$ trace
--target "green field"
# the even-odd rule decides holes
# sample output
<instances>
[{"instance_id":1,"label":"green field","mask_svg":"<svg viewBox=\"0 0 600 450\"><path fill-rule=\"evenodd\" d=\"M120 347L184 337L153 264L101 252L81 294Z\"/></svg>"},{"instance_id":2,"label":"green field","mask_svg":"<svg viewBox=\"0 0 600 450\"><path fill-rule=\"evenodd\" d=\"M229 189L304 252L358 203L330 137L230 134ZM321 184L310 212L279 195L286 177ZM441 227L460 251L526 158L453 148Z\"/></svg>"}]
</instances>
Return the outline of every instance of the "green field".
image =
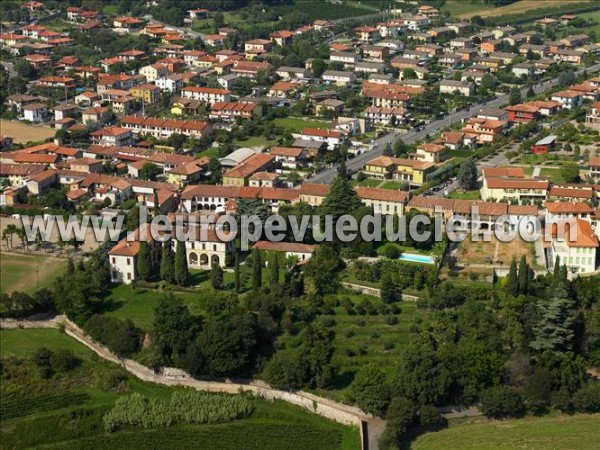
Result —
<instances>
[{"instance_id":1,"label":"green field","mask_svg":"<svg viewBox=\"0 0 600 450\"><path fill-rule=\"evenodd\" d=\"M390 376L394 374L404 348L410 337L410 329L414 324L417 318L426 318L429 313L417 309L416 303L410 302L397 302L397 313L382 314L379 310L383 304L380 299L364 295L354 294L340 294L335 296L341 300L345 298L350 299L356 308L364 299L370 301L377 310L376 314L349 314L342 305L333 308L333 314L320 316L317 320L323 320L327 325L331 325L331 329L335 334L335 350L332 362L338 369L338 374L333 381L333 388L326 391L317 391L317 393L337 400L344 400L348 387L358 369L369 363L375 363ZM296 347L301 336L285 334L279 338L279 343L288 348ZM326 323L333 318L334 324Z\"/></svg>"},{"instance_id":2,"label":"green field","mask_svg":"<svg viewBox=\"0 0 600 450\"><path fill-rule=\"evenodd\" d=\"M563 415L540 417L529 417L522 419L476 423L451 427L437 432L424 434L416 439L409 448L416 450L436 450L441 449L468 450L556 449L590 449L597 448L600 441L600 414L592 415L577 414L572 416Z\"/></svg>"},{"instance_id":3,"label":"green field","mask_svg":"<svg viewBox=\"0 0 600 450\"><path fill-rule=\"evenodd\" d=\"M269 147L275 144L277 142L274 140L269 140L262 136L253 136L243 140L234 140L233 143L236 147L249 147L258 146Z\"/></svg>"},{"instance_id":4,"label":"green field","mask_svg":"<svg viewBox=\"0 0 600 450\"><path fill-rule=\"evenodd\" d=\"M55 277L65 270L67 261L49 256L26 254L9 254L4 252L0 252L0 293L9 293L16 290L31 293L35 292L39 288L45 287L52 283Z\"/></svg>"},{"instance_id":5,"label":"green field","mask_svg":"<svg viewBox=\"0 0 600 450\"><path fill-rule=\"evenodd\" d=\"M463 14L470 14L475 13L481 10L488 9L491 7L481 1L471 0L447 0L441 9L442 12L449 12L451 15L456 16Z\"/></svg>"},{"instance_id":6,"label":"green field","mask_svg":"<svg viewBox=\"0 0 600 450\"><path fill-rule=\"evenodd\" d=\"M480 191L478 190L468 191L464 191L459 189L454 191L450 193L449 198L453 199L468 200L480 200L481 196L480 195Z\"/></svg>"},{"instance_id":7,"label":"green field","mask_svg":"<svg viewBox=\"0 0 600 450\"><path fill-rule=\"evenodd\" d=\"M593 31L596 33L597 37L600 37L600 11L594 11L576 15L587 20L592 19L596 23L588 27L577 29L577 32L588 34Z\"/></svg>"},{"instance_id":8,"label":"green field","mask_svg":"<svg viewBox=\"0 0 600 450\"><path fill-rule=\"evenodd\" d=\"M317 128L327 128L329 122L325 121L311 120L305 120L301 118L285 117L287 118L278 118L274 119L275 125L285 128L288 132L297 133L301 132L304 128L308 127Z\"/></svg>"},{"instance_id":9,"label":"green field","mask_svg":"<svg viewBox=\"0 0 600 450\"><path fill-rule=\"evenodd\" d=\"M226 25L241 29L249 29L255 27L268 27L273 30L282 28L277 18L286 16L288 14L298 12L307 14L310 21L317 19L331 20L377 13L388 5L380 0L345 1L343 5L326 1L319 2L316 8L314 0L299 0L291 4L270 6L269 8L253 9L246 8L239 10L227 11L223 13ZM200 31L214 30L213 20L196 20L193 25L194 29Z\"/></svg>"},{"instance_id":10,"label":"green field","mask_svg":"<svg viewBox=\"0 0 600 450\"><path fill-rule=\"evenodd\" d=\"M402 188L405 184L405 183L390 180L385 182L380 186L379 187L384 189L397 190Z\"/></svg>"},{"instance_id":11,"label":"green field","mask_svg":"<svg viewBox=\"0 0 600 450\"><path fill-rule=\"evenodd\" d=\"M0 425L0 438L3 448L30 448L34 447L91 449L112 448L144 449L151 448L287 449L356 449L360 447L358 429L339 425L281 401L271 402L256 398L251 399L253 410L249 417L227 423L207 425L176 425L166 428L146 430L131 425L112 433L105 433L102 418L120 396L136 392L151 398L167 400L175 389L142 382L124 373L115 366L97 358L91 351L57 330L0 330L1 354L3 361L3 371L0 392L3 397L3 419ZM6 357L27 357L42 345L54 350L65 348L72 350L81 360L81 364L73 370L55 375L47 380L40 378L34 365L26 359L11 363ZM107 382L110 374L121 374L118 385L111 387Z\"/></svg>"}]
</instances>

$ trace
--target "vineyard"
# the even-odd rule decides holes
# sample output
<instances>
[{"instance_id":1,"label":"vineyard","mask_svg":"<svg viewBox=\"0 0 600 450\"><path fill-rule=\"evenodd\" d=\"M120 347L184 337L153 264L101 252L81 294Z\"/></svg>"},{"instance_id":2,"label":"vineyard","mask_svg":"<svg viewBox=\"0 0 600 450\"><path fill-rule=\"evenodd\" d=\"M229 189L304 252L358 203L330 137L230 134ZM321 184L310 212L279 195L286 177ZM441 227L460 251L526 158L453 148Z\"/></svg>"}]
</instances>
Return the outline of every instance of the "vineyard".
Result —
<instances>
[{"instance_id":1,"label":"vineyard","mask_svg":"<svg viewBox=\"0 0 600 450\"><path fill-rule=\"evenodd\" d=\"M280 449L356 449L360 446L358 429L337 424L281 401L270 402L261 399L237 395L213 394L178 388L170 388L143 382L117 370L114 365L97 359L83 346L67 338L57 330L0 330L0 353L3 370L0 374L0 417L0 447L4 449L31 448L97 449L106 448L157 448ZM40 379L39 370L31 356L41 347L47 347L54 351L67 347L81 360L81 365L68 372L62 372L49 380ZM117 405L130 405L132 397L142 400L143 408L152 403L164 417L169 409L169 422L153 421L151 429L145 429L143 423L119 418L116 431L106 432L105 417L116 419Z\"/></svg>"},{"instance_id":2,"label":"vineyard","mask_svg":"<svg viewBox=\"0 0 600 450\"><path fill-rule=\"evenodd\" d=\"M340 434L332 430L320 430L309 426L282 424L233 423L225 425L212 425L200 427L175 427L164 430L126 432L124 431L112 434L86 438L78 440L75 445L79 450L150 448L176 448L180 450L206 448L217 448L221 450L255 449L268 450L328 450L340 448L342 444ZM71 450L74 444L70 442L53 446L50 448Z\"/></svg>"},{"instance_id":3,"label":"vineyard","mask_svg":"<svg viewBox=\"0 0 600 450\"><path fill-rule=\"evenodd\" d=\"M49 394L25 398L22 396L4 396L0 405L0 416L3 420L25 416L35 413L56 410L76 405L80 405L92 399L89 395L81 393L72 393L68 392L54 395Z\"/></svg>"}]
</instances>

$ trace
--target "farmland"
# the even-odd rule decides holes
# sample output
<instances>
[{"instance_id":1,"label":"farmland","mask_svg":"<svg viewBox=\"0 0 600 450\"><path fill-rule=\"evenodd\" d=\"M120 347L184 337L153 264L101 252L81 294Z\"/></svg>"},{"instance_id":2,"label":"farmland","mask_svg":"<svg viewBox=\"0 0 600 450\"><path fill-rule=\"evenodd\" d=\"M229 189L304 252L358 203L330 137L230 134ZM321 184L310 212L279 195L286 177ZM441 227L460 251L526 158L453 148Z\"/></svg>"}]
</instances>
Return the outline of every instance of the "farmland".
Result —
<instances>
[{"instance_id":1,"label":"farmland","mask_svg":"<svg viewBox=\"0 0 600 450\"><path fill-rule=\"evenodd\" d=\"M338 374L333 381L333 389L317 393L339 400L343 400L349 384L358 369L370 363L375 363L391 376L395 371L405 345L409 342L411 327L422 318L426 318L429 313L417 309L416 303L408 302L399 302L386 314L382 313L384 304L380 299L364 295L351 294L335 296L341 303L332 308L332 314L322 315L318 318L335 333L335 350L332 363L338 367ZM294 348L298 343L299 335L284 334L280 337L279 343L287 348Z\"/></svg>"},{"instance_id":2,"label":"farmland","mask_svg":"<svg viewBox=\"0 0 600 450\"><path fill-rule=\"evenodd\" d=\"M476 449L481 450L492 449L496 450L521 448L522 449L573 449L596 448L600 438L600 415L590 415L578 414L573 416L563 415L540 417L528 417L523 419L475 423L451 427L434 433L428 433L419 437L412 443L411 448L417 450L423 450L447 448L456 450Z\"/></svg>"},{"instance_id":3,"label":"farmland","mask_svg":"<svg viewBox=\"0 0 600 450\"><path fill-rule=\"evenodd\" d=\"M15 143L22 143L43 141L54 136L56 131L49 127L33 125L19 122L0 119L0 129L2 134L12 137Z\"/></svg>"},{"instance_id":4,"label":"farmland","mask_svg":"<svg viewBox=\"0 0 600 450\"><path fill-rule=\"evenodd\" d=\"M49 256L26 254L11 254L3 252L0 255L0 277L2 281L0 288L0 293L9 293L15 291L21 291L29 293L33 292L38 288L44 287L50 285L55 277L61 273L65 268L66 264L64 260Z\"/></svg>"},{"instance_id":5,"label":"farmland","mask_svg":"<svg viewBox=\"0 0 600 450\"><path fill-rule=\"evenodd\" d=\"M176 389L163 387L141 382L123 373L114 366L99 360L86 348L57 330L41 329L37 330L0 330L1 353L4 369L14 375L3 379L0 391L3 395L3 418L0 433L4 448L37 447L43 443L54 448L215 448L226 449L249 448L278 449L354 449L359 447L358 429L341 426L280 401L272 402L251 398L252 410L249 417L227 423L207 425L190 425L176 424L170 427L142 430L133 425L112 433L105 432L102 417L123 394L139 393L149 398L168 399ZM81 361L79 366L65 373L59 373L48 379L41 379L29 358L41 345L53 350L70 349ZM24 359L12 361L5 359L10 356Z\"/></svg>"},{"instance_id":6,"label":"farmland","mask_svg":"<svg viewBox=\"0 0 600 450\"><path fill-rule=\"evenodd\" d=\"M485 5L472 2L462 1L453 3L460 3L461 5L457 5L457 10L453 13L462 19L467 19L475 15L478 15L485 18L490 17L495 17L507 15L515 15L537 9L541 10L543 9L550 10L554 7L561 6L568 4L586 3L591 0L566 0L559 2L552 0L521 0L505 6L495 8L491 7L485 8ZM453 12L455 9L448 6L448 10Z\"/></svg>"}]
</instances>

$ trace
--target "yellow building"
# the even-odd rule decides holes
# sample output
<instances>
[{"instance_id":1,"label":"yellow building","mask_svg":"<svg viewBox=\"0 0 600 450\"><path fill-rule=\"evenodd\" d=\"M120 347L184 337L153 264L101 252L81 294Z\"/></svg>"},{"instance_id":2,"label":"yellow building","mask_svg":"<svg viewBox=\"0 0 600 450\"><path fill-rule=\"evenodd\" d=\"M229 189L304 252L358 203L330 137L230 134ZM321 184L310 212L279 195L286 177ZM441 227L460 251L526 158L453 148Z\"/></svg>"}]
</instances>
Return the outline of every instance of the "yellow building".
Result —
<instances>
[{"instance_id":1,"label":"yellow building","mask_svg":"<svg viewBox=\"0 0 600 450\"><path fill-rule=\"evenodd\" d=\"M153 104L158 102L160 98L160 89L156 85L150 84L143 84L134 87L129 91L133 96L142 99L146 103Z\"/></svg>"},{"instance_id":2,"label":"yellow building","mask_svg":"<svg viewBox=\"0 0 600 450\"><path fill-rule=\"evenodd\" d=\"M370 177L381 179L391 178L403 181L407 181L411 184L421 185L425 183L427 175L433 171L435 163L419 161L402 158L396 158L385 156L381 156L367 162L363 172Z\"/></svg>"}]
</instances>

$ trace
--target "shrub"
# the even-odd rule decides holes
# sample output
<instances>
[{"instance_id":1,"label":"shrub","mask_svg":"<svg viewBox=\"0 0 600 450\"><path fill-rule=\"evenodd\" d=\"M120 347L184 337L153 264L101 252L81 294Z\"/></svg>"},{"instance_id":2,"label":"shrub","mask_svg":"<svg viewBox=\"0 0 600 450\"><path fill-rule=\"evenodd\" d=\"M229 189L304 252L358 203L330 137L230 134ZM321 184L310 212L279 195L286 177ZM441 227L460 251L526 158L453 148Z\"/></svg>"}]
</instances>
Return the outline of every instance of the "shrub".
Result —
<instances>
[{"instance_id":1,"label":"shrub","mask_svg":"<svg viewBox=\"0 0 600 450\"><path fill-rule=\"evenodd\" d=\"M486 416L494 418L513 417L518 417L523 415L525 411L525 406L522 398L520 394L511 388L504 386L497 386L484 392L481 399L481 410Z\"/></svg>"},{"instance_id":2,"label":"shrub","mask_svg":"<svg viewBox=\"0 0 600 450\"><path fill-rule=\"evenodd\" d=\"M393 259L397 259L400 255L400 251L397 246L392 244L389 244L384 247L383 251L383 255L388 258Z\"/></svg>"},{"instance_id":3,"label":"shrub","mask_svg":"<svg viewBox=\"0 0 600 450\"><path fill-rule=\"evenodd\" d=\"M355 334L354 330L350 329L348 329L344 332L344 336L347 338L352 338Z\"/></svg>"},{"instance_id":4,"label":"shrub","mask_svg":"<svg viewBox=\"0 0 600 450\"><path fill-rule=\"evenodd\" d=\"M386 340L385 342L384 340L383 346L385 350L390 350L394 348L395 346L395 345L392 341Z\"/></svg>"},{"instance_id":5,"label":"shrub","mask_svg":"<svg viewBox=\"0 0 600 450\"><path fill-rule=\"evenodd\" d=\"M576 410L580 412L592 413L596 413L600 412L600 383L598 382L592 381L577 391L573 397L573 405Z\"/></svg>"},{"instance_id":6,"label":"shrub","mask_svg":"<svg viewBox=\"0 0 600 450\"><path fill-rule=\"evenodd\" d=\"M436 407L430 405L426 405L419 408L418 412L419 422L420 426L427 430L432 431L437 430L444 426L446 422L446 420L440 413Z\"/></svg>"},{"instance_id":7,"label":"shrub","mask_svg":"<svg viewBox=\"0 0 600 450\"><path fill-rule=\"evenodd\" d=\"M395 325L399 323L399 319L397 317L390 315L388 316L386 316L386 323L391 326L391 325Z\"/></svg>"}]
</instances>

